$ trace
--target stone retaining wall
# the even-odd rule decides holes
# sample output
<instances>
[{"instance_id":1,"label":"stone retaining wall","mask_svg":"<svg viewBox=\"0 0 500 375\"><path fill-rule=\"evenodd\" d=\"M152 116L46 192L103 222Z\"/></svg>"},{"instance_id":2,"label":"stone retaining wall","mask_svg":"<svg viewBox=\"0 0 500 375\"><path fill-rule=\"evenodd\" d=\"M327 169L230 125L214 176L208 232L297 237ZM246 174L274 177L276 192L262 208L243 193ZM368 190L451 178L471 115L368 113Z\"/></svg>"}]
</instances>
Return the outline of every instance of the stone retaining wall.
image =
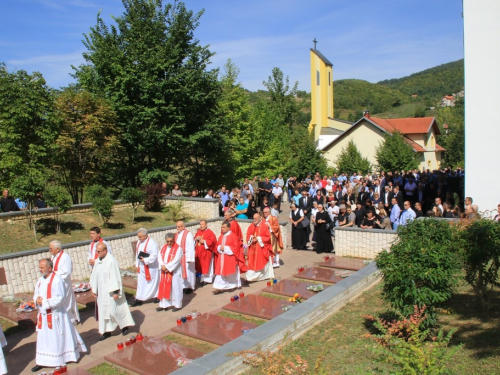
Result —
<instances>
[{"instance_id":1,"label":"stone retaining wall","mask_svg":"<svg viewBox=\"0 0 500 375\"><path fill-rule=\"evenodd\" d=\"M38 265L38 261L42 259L51 256L47 247L37 249L2 255L0 257L0 266L5 269L7 284L0 286L0 297L6 294L23 293L28 293L34 291L34 286L39 277ZM131 244L138 239L135 233L129 233L103 238L108 242L112 249L112 253L119 263L122 269L133 267L135 263L135 254ZM63 249L70 255L73 263L73 272L72 276L73 280L82 280L89 279L90 275L90 269L87 262L88 250L90 241L83 241L79 242L67 244L63 245ZM164 243L165 234L170 232L174 233L177 230L175 225L165 227L150 229L150 235L161 247ZM223 218L207 219L208 228L214 231L217 237L220 233L220 228ZM252 222L252 220L237 220L240 226L244 235L246 235L247 228ZM199 226L199 221L186 223L186 228L195 234ZM284 244L286 246L288 225L284 221L281 225Z\"/></svg>"},{"instance_id":2,"label":"stone retaining wall","mask_svg":"<svg viewBox=\"0 0 500 375\"><path fill-rule=\"evenodd\" d=\"M190 215L190 218L203 219L210 219L219 217L219 200L217 199L194 198L174 197L164 197L162 203L163 206L168 206L178 204L182 204L182 210Z\"/></svg>"},{"instance_id":3,"label":"stone retaining wall","mask_svg":"<svg viewBox=\"0 0 500 375\"><path fill-rule=\"evenodd\" d=\"M337 227L335 230L335 254L339 256L345 256L369 259L374 259L378 253L385 249L389 249L392 243L397 237L396 231L390 230L371 229L351 228L343 228Z\"/></svg>"}]
</instances>

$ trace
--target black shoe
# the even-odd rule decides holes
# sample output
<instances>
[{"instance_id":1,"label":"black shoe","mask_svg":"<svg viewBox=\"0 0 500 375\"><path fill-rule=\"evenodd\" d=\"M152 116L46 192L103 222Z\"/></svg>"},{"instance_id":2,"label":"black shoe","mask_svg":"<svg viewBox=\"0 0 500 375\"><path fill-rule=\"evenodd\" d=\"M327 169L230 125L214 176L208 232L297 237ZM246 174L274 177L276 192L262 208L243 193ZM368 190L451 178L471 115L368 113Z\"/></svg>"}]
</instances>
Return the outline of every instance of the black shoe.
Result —
<instances>
[{"instance_id":1,"label":"black shoe","mask_svg":"<svg viewBox=\"0 0 500 375\"><path fill-rule=\"evenodd\" d=\"M166 309L159 307L158 308L157 306L156 311L160 312L166 310Z\"/></svg>"},{"instance_id":2,"label":"black shoe","mask_svg":"<svg viewBox=\"0 0 500 375\"><path fill-rule=\"evenodd\" d=\"M106 332L97 340L99 341L103 341L111 336L111 333L110 332Z\"/></svg>"},{"instance_id":3,"label":"black shoe","mask_svg":"<svg viewBox=\"0 0 500 375\"><path fill-rule=\"evenodd\" d=\"M158 303L161 301L157 298L156 297L154 303Z\"/></svg>"},{"instance_id":4,"label":"black shoe","mask_svg":"<svg viewBox=\"0 0 500 375\"><path fill-rule=\"evenodd\" d=\"M143 302L139 300L136 299L135 302L130 306L133 307L142 306Z\"/></svg>"},{"instance_id":5,"label":"black shoe","mask_svg":"<svg viewBox=\"0 0 500 375\"><path fill-rule=\"evenodd\" d=\"M201 287L205 286L207 283L203 281L201 281L200 284Z\"/></svg>"},{"instance_id":6,"label":"black shoe","mask_svg":"<svg viewBox=\"0 0 500 375\"><path fill-rule=\"evenodd\" d=\"M184 294L191 294L193 291L193 289L189 288L185 288L184 290Z\"/></svg>"},{"instance_id":7,"label":"black shoe","mask_svg":"<svg viewBox=\"0 0 500 375\"><path fill-rule=\"evenodd\" d=\"M122 329L122 335L124 336L128 334L129 330L129 329L130 328L126 327Z\"/></svg>"},{"instance_id":8,"label":"black shoe","mask_svg":"<svg viewBox=\"0 0 500 375\"><path fill-rule=\"evenodd\" d=\"M172 312L176 312L182 309L180 308L175 308L175 306L172 310Z\"/></svg>"},{"instance_id":9,"label":"black shoe","mask_svg":"<svg viewBox=\"0 0 500 375\"><path fill-rule=\"evenodd\" d=\"M43 369L43 367L38 365L36 365L30 370L33 372L37 372Z\"/></svg>"}]
</instances>

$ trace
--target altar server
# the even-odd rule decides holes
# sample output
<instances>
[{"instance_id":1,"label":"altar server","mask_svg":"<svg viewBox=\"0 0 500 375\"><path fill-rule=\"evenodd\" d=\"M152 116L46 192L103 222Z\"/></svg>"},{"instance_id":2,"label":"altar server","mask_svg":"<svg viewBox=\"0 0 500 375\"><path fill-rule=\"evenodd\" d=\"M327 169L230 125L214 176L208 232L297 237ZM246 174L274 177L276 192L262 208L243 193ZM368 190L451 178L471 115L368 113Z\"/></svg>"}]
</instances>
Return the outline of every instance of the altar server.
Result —
<instances>
[{"instance_id":1,"label":"altar server","mask_svg":"<svg viewBox=\"0 0 500 375\"><path fill-rule=\"evenodd\" d=\"M282 252L284 247L283 244L281 230L279 222L277 217L271 215L270 210L267 206L263 211L263 215L270 232L271 236L271 242L273 257L273 267L275 268L280 267L279 257Z\"/></svg>"}]
</instances>

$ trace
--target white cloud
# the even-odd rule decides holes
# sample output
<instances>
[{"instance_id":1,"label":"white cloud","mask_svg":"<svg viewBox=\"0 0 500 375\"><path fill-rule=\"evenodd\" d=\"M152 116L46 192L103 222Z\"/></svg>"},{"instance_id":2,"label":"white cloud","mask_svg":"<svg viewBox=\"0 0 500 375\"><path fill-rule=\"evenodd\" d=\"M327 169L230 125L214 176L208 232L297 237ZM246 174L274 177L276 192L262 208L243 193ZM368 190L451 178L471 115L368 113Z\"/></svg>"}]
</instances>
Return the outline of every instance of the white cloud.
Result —
<instances>
[{"instance_id":1,"label":"white cloud","mask_svg":"<svg viewBox=\"0 0 500 375\"><path fill-rule=\"evenodd\" d=\"M77 51L67 54L56 54L35 56L22 59L7 60L7 67L9 71L18 70L25 70L29 72L37 71L41 73L49 86L56 88L67 85L74 81L68 74L74 72L70 65L78 66L84 62L82 54L83 51Z\"/></svg>"}]
</instances>

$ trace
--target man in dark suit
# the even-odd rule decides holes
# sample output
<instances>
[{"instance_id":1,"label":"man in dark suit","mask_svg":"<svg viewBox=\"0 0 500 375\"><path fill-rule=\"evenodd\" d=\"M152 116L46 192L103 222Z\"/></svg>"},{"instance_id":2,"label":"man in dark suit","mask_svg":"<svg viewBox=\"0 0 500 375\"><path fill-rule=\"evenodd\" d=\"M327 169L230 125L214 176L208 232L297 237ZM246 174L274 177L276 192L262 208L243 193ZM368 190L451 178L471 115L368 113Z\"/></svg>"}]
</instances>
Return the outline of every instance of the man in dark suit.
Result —
<instances>
[{"instance_id":1,"label":"man in dark suit","mask_svg":"<svg viewBox=\"0 0 500 375\"><path fill-rule=\"evenodd\" d=\"M302 196L299 200L299 206L298 208L302 210L304 214L309 220L310 221L313 198L309 197L307 192L306 191L302 191ZM311 230L309 225L308 227L307 225L306 232L307 238L307 242L309 242L309 238Z\"/></svg>"},{"instance_id":2,"label":"man in dark suit","mask_svg":"<svg viewBox=\"0 0 500 375\"><path fill-rule=\"evenodd\" d=\"M385 190L381 195L381 199L387 212L389 213L391 207L392 193L389 186L387 185L385 186Z\"/></svg>"},{"instance_id":3,"label":"man in dark suit","mask_svg":"<svg viewBox=\"0 0 500 375\"><path fill-rule=\"evenodd\" d=\"M394 197L397 201L398 205L402 211L404 206L403 205L404 201L402 192L400 192L399 188L400 187L396 185L393 189L393 199Z\"/></svg>"}]
</instances>

